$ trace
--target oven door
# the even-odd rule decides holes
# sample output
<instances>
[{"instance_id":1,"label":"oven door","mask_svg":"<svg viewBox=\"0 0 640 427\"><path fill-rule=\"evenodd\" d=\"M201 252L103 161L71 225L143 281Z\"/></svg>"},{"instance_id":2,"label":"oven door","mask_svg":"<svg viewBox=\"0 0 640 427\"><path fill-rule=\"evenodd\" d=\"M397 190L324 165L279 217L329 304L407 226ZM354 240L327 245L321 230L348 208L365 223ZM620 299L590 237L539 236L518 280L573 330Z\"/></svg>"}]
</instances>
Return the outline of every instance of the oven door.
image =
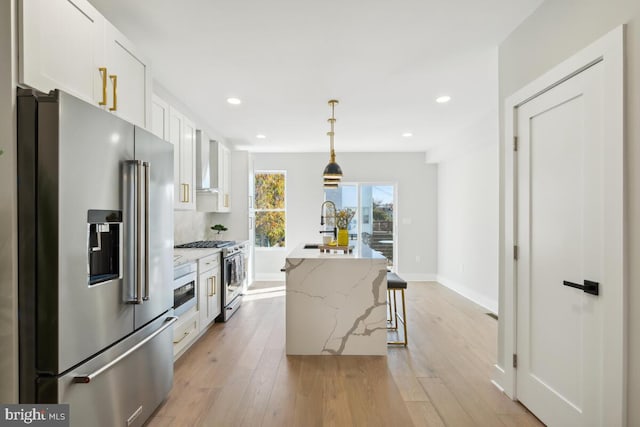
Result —
<instances>
[{"instance_id":1,"label":"oven door","mask_svg":"<svg viewBox=\"0 0 640 427\"><path fill-rule=\"evenodd\" d=\"M173 307L175 316L179 316L183 314L191 308L195 306L197 301L196 296L196 286L197 274L193 272L175 279L174 282L173 299L174 303Z\"/></svg>"},{"instance_id":2,"label":"oven door","mask_svg":"<svg viewBox=\"0 0 640 427\"><path fill-rule=\"evenodd\" d=\"M224 259L224 289L225 297L224 304L225 306L229 304L241 293L243 284L246 274L244 263L244 255L241 253L237 253Z\"/></svg>"}]
</instances>

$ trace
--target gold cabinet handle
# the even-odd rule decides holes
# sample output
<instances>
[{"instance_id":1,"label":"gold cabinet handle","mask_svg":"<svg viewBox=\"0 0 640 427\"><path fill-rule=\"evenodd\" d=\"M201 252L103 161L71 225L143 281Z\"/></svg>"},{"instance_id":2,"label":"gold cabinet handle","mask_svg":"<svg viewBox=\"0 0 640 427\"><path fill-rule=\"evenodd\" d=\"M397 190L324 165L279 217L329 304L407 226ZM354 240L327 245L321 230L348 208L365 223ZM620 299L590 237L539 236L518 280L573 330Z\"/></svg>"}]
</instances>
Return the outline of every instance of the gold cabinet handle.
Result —
<instances>
[{"instance_id":1,"label":"gold cabinet handle","mask_svg":"<svg viewBox=\"0 0 640 427\"><path fill-rule=\"evenodd\" d=\"M176 341L174 339L173 343L175 344L177 344L179 343L191 333L193 329L188 329L190 330L185 331L181 337Z\"/></svg>"},{"instance_id":2,"label":"gold cabinet handle","mask_svg":"<svg viewBox=\"0 0 640 427\"><path fill-rule=\"evenodd\" d=\"M189 184L185 184L186 186L186 202L189 203L190 201L190 193L189 189L190 185Z\"/></svg>"},{"instance_id":3,"label":"gold cabinet handle","mask_svg":"<svg viewBox=\"0 0 640 427\"><path fill-rule=\"evenodd\" d=\"M107 105L107 68L105 67L101 67L100 66L99 71L101 73L102 85L102 101L98 103L100 104L99 105L103 106Z\"/></svg>"},{"instance_id":4,"label":"gold cabinet handle","mask_svg":"<svg viewBox=\"0 0 640 427\"><path fill-rule=\"evenodd\" d=\"M188 184L183 183L181 184L182 192L182 196L180 200L183 203L187 203L188 201Z\"/></svg>"},{"instance_id":5,"label":"gold cabinet handle","mask_svg":"<svg viewBox=\"0 0 640 427\"><path fill-rule=\"evenodd\" d=\"M210 287L209 296L215 296L216 294L216 290L215 281L216 277L214 276L212 276L207 279L208 281L210 280L211 285Z\"/></svg>"},{"instance_id":6,"label":"gold cabinet handle","mask_svg":"<svg viewBox=\"0 0 640 427\"><path fill-rule=\"evenodd\" d=\"M227 193L225 193L224 200L224 207L229 207L229 194Z\"/></svg>"},{"instance_id":7,"label":"gold cabinet handle","mask_svg":"<svg viewBox=\"0 0 640 427\"><path fill-rule=\"evenodd\" d=\"M113 102L112 107L109 108L109 111L117 111L117 75L109 75L109 79L110 78L112 82L113 92Z\"/></svg>"}]
</instances>

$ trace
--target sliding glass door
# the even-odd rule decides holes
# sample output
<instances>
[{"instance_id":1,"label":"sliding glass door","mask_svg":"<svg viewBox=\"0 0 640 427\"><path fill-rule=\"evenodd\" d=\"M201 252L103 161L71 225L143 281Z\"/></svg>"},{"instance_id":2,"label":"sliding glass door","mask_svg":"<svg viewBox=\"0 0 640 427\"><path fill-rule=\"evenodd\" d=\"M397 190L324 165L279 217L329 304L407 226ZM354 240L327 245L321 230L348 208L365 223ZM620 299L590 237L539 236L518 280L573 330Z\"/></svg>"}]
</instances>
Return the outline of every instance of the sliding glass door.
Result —
<instances>
[{"instance_id":1,"label":"sliding glass door","mask_svg":"<svg viewBox=\"0 0 640 427\"><path fill-rule=\"evenodd\" d=\"M348 183L340 185L337 189L325 189L325 200L329 200L335 203L337 209L351 208L356 209L356 215L349 225L350 244L355 244L358 240L385 255L389 261L389 265L394 265L396 253L396 243L395 222L396 218L395 185L391 184Z\"/></svg>"}]
</instances>

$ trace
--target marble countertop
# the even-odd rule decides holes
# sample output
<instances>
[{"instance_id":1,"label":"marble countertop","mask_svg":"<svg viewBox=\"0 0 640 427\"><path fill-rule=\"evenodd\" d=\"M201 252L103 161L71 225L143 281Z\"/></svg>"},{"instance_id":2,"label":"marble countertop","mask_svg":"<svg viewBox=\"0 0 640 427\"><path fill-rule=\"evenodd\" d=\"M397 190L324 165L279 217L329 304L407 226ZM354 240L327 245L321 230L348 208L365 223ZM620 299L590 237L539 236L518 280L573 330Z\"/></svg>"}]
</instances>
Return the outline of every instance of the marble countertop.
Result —
<instances>
[{"instance_id":1,"label":"marble countertop","mask_svg":"<svg viewBox=\"0 0 640 427\"><path fill-rule=\"evenodd\" d=\"M325 254L316 249L304 249L300 246L286 258L286 354L298 355L386 355L386 259L377 252L361 248L355 254Z\"/></svg>"},{"instance_id":2,"label":"marble countertop","mask_svg":"<svg viewBox=\"0 0 640 427\"><path fill-rule=\"evenodd\" d=\"M196 262L200 259L221 252L221 248L193 248L189 249L183 248L174 248L174 267L187 263L192 262Z\"/></svg>"},{"instance_id":3,"label":"marble countertop","mask_svg":"<svg viewBox=\"0 0 640 427\"><path fill-rule=\"evenodd\" d=\"M221 252L223 248L174 248L174 267L187 263L192 262L196 262L200 259ZM237 240L235 245L241 245L248 246L250 240Z\"/></svg>"},{"instance_id":4,"label":"marble countertop","mask_svg":"<svg viewBox=\"0 0 640 427\"><path fill-rule=\"evenodd\" d=\"M363 244L356 244L352 253L350 254L345 254L341 251L326 253L322 252L318 249L304 249L304 244L302 244L287 255L287 259L343 259L347 260L352 259L385 259L384 255L379 252L372 249L368 246Z\"/></svg>"}]
</instances>

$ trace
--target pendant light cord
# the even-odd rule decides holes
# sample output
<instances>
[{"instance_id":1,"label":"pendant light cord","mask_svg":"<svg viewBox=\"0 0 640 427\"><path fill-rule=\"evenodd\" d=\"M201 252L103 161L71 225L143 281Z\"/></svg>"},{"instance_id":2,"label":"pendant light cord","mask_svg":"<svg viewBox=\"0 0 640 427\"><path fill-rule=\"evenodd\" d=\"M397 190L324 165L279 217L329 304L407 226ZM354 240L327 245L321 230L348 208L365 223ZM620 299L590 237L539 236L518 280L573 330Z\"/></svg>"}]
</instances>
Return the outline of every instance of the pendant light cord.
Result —
<instances>
[{"instance_id":1,"label":"pendant light cord","mask_svg":"<svg viewBox=\"0 0 640 427\"><path fill-rule=\"evenodd\" d=\"M330 136L330 160L333 164L335 161L334 138L335 133L334 129L334 125L336 121L335 116L335 104L339 102L336 100L331 100L328 102L331 107L331 118L328 119L331 128L330 132L326 133Z\"/></svg>"}]
</instances>

